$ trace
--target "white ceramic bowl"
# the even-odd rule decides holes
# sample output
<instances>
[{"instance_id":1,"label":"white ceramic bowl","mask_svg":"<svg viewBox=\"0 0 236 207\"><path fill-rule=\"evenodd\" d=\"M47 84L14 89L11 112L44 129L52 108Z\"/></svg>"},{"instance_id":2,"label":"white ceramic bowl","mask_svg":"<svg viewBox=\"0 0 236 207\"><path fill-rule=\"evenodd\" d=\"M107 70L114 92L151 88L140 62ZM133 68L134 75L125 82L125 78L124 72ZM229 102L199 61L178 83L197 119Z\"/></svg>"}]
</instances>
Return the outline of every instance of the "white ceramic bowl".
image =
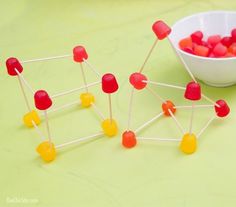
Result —
<instances>
[{"instance_id":1,"label":"white ceramic bowl","mask_svg":"<svg viewBox=\"0 0 236 207\"><path fill-rule=\"evenodd\" d=\"M230 35L232 28L236 28L236 12L226 11L211 11L209 12L200 13L190 16L186 17L176 22L172 27L172 31L169 37L174 46L175 50L180 54L195 77L210 85L219 87L223 87L232 85L236 83L236 57L230 58L208 58L192 55L185 52L178 48L178 42L183 38L188 36L197 30L201 30L204 34L207 37L211 35L219 34L223 36Z\"/></svg>"}]
</instances>

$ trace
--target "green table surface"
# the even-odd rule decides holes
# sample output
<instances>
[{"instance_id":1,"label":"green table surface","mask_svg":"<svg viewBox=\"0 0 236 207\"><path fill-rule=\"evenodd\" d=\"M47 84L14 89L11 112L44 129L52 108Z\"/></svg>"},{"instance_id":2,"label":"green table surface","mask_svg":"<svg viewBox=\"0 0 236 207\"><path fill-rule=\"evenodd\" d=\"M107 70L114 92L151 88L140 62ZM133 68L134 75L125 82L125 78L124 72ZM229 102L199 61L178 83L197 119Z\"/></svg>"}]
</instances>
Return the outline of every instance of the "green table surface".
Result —
<instances>
[{"instance_id":1,"label":"green table surface","mask_svg":"<svg viewBox=\"0 0 236 207\"><path fill-rule=\"evenodd\" d=\"M175 0L103 1L81 1L71 0L65 1L47 0L24 1L0 0L0 84L1 88L0 109L0 206L42 206L59 207L63 206L130 207L148 206L173 207L225 206L230 207L236 206L236 139L235 135L236 109L236 87L215 88L202 84L203 92L216 100L220 98L226 99L231 107L231 114L225 120L215 120L199 140L197 152L189 157L179 152L178 143L140 142L135 149L127 150L121 146L121 134L126 129L130 88L128 81L128 75L139 69L155 37L151 29L152 23L158 19L163 19L170 25L182 17L198 12L210 10L236 10L236 1L205 0L193 1ZM84 45L89 53L89 61L98 68L101 73L110 72L115 73L120 85L119 92L112 95L113 111L114 116L119 125L119 134L114 138L104 137L93 142L85 143L58 151L57 159L49 164L45 164L36 153L35 148L40 143L40 139L34 129L28 129L22 125L22 116L27 112L17 79L7 75L4 60L11 55L23 60L71 53L72 48L79 44ZM24 75L35 89L45 89L51 94L83 85L79 65L67 59L25 64ZM100 130L100 120L91 109L83 110L73 107L67 110L50 115L50 127L54 143L59 144L72 139L96 133ZM185 85L190 79L187 73L177 59L167 41L159 42L144 71L151 80L181 85ZM131 129L135 129L160 111L160 102L144 90L135 93ZM172 118L162 118L141 132L139 136L152 137L167 137L182 138ZM172 99L176 105L186 104L181 91L157 87L152 88L166 99ZM214 113L211 109L197 109L192 129L197 133ZM100 87L94 87L90 89L95 94L98 107L108 116L108 100L106 95L102 93ZM178 110L176 116L187 130L191 111ZM55 106L78 99L79 93L56 99ZM89 83L97 79L90 70L86 69ZM39 126L45 134L45 122Z\"/></svg>"}]
</instances>

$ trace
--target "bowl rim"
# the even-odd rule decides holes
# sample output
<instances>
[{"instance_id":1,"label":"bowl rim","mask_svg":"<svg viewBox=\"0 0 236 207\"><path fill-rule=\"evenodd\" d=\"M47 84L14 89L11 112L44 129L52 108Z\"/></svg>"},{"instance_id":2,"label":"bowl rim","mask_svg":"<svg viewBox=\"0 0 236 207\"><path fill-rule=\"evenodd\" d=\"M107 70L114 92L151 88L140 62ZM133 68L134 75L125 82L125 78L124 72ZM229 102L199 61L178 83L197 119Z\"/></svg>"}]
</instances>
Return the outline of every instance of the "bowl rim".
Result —
<instances>
[{"instance_id":1,"label":"bowl rim","mask_svg":"<svg viewBox=\"0 0 236 207\"><path fill-rule=\"evenodd\" d=\"M179 54L180 53L181 53L190 57L191 57L202 60L206 60L221 61L232 60L236 60L236 57L228 57L220 58L204 57L191 54L184 51L174 45L171 39L173 38L170 38L172 37L169 38L172 43L172 44ZM187 19L201 15L208 14L212 14L216 13L223 14L223 13L234 14L236 15L236 11L228 10L211 10L213 11L209 11L197 13L187 16L184 17L180 19L173 24L171 28L172 28L176 25ZM171 33L170 35L171 36Z\"/></svg>"}]
</instances>

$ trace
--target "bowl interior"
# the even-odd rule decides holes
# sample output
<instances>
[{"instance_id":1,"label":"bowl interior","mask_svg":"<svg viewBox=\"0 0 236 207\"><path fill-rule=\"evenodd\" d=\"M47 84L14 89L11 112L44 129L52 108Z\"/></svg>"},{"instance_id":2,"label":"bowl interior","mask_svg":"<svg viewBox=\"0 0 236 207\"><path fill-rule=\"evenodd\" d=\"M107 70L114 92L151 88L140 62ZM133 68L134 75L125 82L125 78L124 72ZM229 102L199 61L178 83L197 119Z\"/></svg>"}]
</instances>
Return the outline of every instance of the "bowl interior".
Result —
<instances>
[{"instance_id":1,"label":"bowl interior","mask_svg":"<svg viewBox=\"0 0 236 207\"><path fill-rule=\"evenodd\" d=\"M205 38L211 35L215 35L217 34L227 36L225 35L230 35L231 30L236 27L236 12L224 11L213 11L211 12L199 13L182 19L175 23L172 28L172 31L169 37L173 43L176 48L178 48L178 42L183 38L189 36L189 35L197 30L201 30L203 33Z\"/></svg>"}]
</instances>

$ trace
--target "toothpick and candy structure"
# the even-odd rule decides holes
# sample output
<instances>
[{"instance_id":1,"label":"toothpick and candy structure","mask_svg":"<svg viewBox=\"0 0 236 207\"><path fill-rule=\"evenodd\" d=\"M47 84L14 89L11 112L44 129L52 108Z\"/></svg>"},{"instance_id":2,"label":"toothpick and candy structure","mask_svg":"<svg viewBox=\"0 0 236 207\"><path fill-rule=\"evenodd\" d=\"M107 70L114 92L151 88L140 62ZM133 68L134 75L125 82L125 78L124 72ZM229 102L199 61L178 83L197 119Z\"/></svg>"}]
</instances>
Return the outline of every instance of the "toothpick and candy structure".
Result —
<instances>
[{"instance_id":1,"label":"toothpick and candy structure","mask_svg":"<svg viewBox=\"0 0 236 207\"><path fill-rule=\"evenodd\" d=\"M116 92L119 87L115 76L111 73L107 73L102 76L88 61L88 56L87 52L83 46L76 46L73 50L72 54L56 56L44 58L40 58L24 61L20 61L16 58L12 57L7 59L6 63L7 71L10 76L16 76L18 80L28 112L23 117L24 124L28 127L34 127L36 131L43 141L38 146L36 150L44 161L48 162L53 161L56 157L57 150L71 145L105 136L112 137L116 135L118 131L118 127L116 121L113 119L112 108L111 94ZM73 58L74 62L79 64L83 81L83 85L77 88L75 88L55 94L49 95L47 91L43 89L38 90L34 90L26 79L23 74L23 64L44 61L56 60L63 58ZM68 141L68 142L56 145L53 143L56 141L51 132L51 128L49 122L50 118L48 114L70 107L74 106L76 105L85 108L92 107L101 120L101 126L102 130L93 134ZM109 117L106 119L102 112L96 105L94 95L89 91L91 87L100 85L103 92L108 95ZM76 101L57 107L53 107L53 99L54 99L78 92L84 90L84 91ZM88 66L94 73L98 79L96 82L88 83L85 75L84 64ZM41 111L45 121L47 135L45 136L38 126L41 122L39 111ZM26 87L31 93L34 100L34 107L31 107L30 102L25 91Z\"/></svg>"},{"instance_id":2,"label":"toothpick and candy structure","mask_svg":"<svg viewBox=\"0 0 236 207\"><path fill-rule=\"evenodd\" d=\"M159 20L153 24L152 29L156 36L156 38L143 63L139 71L134 73L130 75L129 80L131 87L131 91L129 100L128 113L128 118L127 129L123 132L122 137L122 145L126 148L131 148L135 147L138 141L156 141L179 142L179 146L181 151L186 154L191 154L195 152L197 148L197 141L198 139L212 122L217 118L226 117L230 113L230 109L226 101L222 100L214 101L210 98L202 93L201 86L197 81L188 66L177 52L175 53L185 67L192 80L185 86L181 86L158 82L150 80L147 77L143 72L144 68L155 48L158 42L158 41L166 39L168 40L174 51L175 51L173 44L168 36L171 32L171 28L163 21ZM135 130L131 130L132 110L134 94L136 90L142 90L145 89L158 99L161 103L161 112L149 120L145 122ZM142 130L163 116L171 117L182 135L182 138L173 138L151 137L142 137L138 135ZM189 100L192 104L185 106L176 106L171 100L167 100L162 97L153 90L149 85L152 85L162 87L173 88L173 90L178 90L182 91L185 99ZM215 110L215 115L209 119L197 135L193 134L194 114L196 108L208 108L213 106ZM189 124L189 128L185 130L175 114L178 109L191 109L191 112ZM211 103L208 105L198 105L195 103L203 98Z\"/></svg>"},{"instance_id":3,"label":"toothpick and candy structure","mask_svg":"<svg viewBox=\"0 0 236 207\"><path fill-rule=\"evenodd\" d=\"M24 124L28 127L34 127L36 131L43 141L38 146L36 150L44 161L49 162L54 160L59 149L75 144L105 136L112 137L118 134L118 129L117 124L113 117L112 106L112 94L116 92L119 87L116 78L113 74L109 73L102 75L96 69L88 60L88 56L87 52L83 46L75 46L71 54L21 61L14 57L8 58L6 62L7 71L10 76L17 77L28 112L23 117ZM132 148L136 145L138 141L158 141L179 142L180 150L186 154L191 154L195 152L197 148L197 143L198 139L213 121L217 118L225 117L230 113L230 109L226 101L222 100L215 101L202 93L201 86L197 81L189 68L180 55L176 52L177 56L185 67L192 80L185 86L181 86L149 80L143 71L150 57L159 41L167 39L174 50L173 44L168 36L171 32L171 28L164 22L160 20L153 24L152 29L156 36L155 40L150 49L142 65L138 71L130 75L129 80L131 87L128 110L127 128L122 135L122 145L126 148ZM64 58L73 58L74 62L79 64L83 81L83 85L79 87L75 88L55 94L49 95L47 91L43 89L38 90L34 90L26 79L23 74L23 65L29 63L61 59ZM49 123L50 118L48 114L76 105L80 105L85 108L93 108L95 113L100 117L102 130L93 134L68 141L68 142L55 145L55 139L51 132L51 127ZM150 93L160 101L160 112L149 120L145 122L135 130L131 130L132 112L133 101L136 90L144 90ZM145 128L164 116L172 118L182 136L181 138L144 137L137 135ZM177 106L170 100L163 98L150 87L150 85L175 89L183 92L183 97L190 101L191 105ZM197 135L193 132L194 114L196 108L209 108L213 107L215 111L215 115L209 119ZM98 86L101 85L101 89L108 97L108 109L109 117L107 120L95 103L95 97L90 91L90 87ZM56 107L53 106L54 99L81 91L84 90L80 95L80 99L62 106ZM191 109L190 121L188 129L184 128L176 116L176 110ZM91 69L98 79L96 82L88 83L86 77L86 72L84 69L84 64ZM47 133L45 136L38 126L41 122L39 111L41 111L44 118ZM24 89L29 90L33 97L34 103L34 107L32 107ZM203 98L210 104L197 104L195 103Z\"/></svg>"}]
</instances>

